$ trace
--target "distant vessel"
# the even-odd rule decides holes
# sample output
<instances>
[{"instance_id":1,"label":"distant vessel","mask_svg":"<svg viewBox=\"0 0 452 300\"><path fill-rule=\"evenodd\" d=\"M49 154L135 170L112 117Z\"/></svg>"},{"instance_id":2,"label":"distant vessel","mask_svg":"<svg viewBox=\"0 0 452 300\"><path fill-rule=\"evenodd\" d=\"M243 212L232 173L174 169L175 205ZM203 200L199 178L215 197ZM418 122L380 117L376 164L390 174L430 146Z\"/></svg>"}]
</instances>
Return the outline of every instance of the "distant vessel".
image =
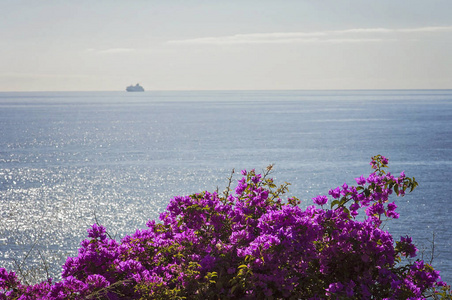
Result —
<instances>
[{"instance_id":1,"label":"distant vessel","mask_svg":"<svg viewBox=\"0 0 452 300\"><path fill-rule=\"evenodd\" d=\"M126 88L126 91L129 92L144 92L144 88L137 83L135 86L131 85Z\"/></svg>"}]
</instances>

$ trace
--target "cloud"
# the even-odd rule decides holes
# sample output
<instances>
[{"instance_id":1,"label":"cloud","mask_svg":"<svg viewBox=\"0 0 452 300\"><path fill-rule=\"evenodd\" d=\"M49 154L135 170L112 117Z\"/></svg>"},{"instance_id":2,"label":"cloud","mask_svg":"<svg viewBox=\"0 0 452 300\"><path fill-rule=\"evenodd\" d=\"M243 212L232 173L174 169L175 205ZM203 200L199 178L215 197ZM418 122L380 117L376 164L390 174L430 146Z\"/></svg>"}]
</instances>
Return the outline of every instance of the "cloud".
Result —
<instances>
[{"instance_id":1,"label":"cloud","mask_svg":"<svg viewBox=\"0 0 452 300\"><path fill-rule=\"evenodd\" d=\"M427 33L431 33L452 32L452 26L444 26L442 27L425 27L400 29L380 28L360 28L340 30L335 30L312 32L287 32L265 33L241 34L226 36L197 38L181 40L173 40L167 42L171 44L215 44L219 45L232 44L276 44L299 43L336 43L381 42L395 41L400 38L400 34ZM397 34L397 39L392 35Z\"/></svg>"},{"instance_id":2,"label":"cloud","mask_svg":"<svg viewBox=\"0 0 452 300\"><path fill-rule=\"evenodd\" d=\"M98 53L103 54L111 54L124 53L128 53L136 51L134 50L136 49L126 48L113 48L109 49L103 50L98 51Z\"/></svg>"},{"instance_id":3,"label":"cloud","mask_svg":"<svg viewBox=\"0 0 452 300\"><path fill-rule=\"evenodd\" d=\"M113 48L101 50L93 49L94 48L90 48L85 50L86 52L100 54L114 54L129 53L134 52L137 50L130 48Z\"/></svg>"},{"instance_id":4,"label":"cloud","mask_svg":"<svg viewBox=\"0 0 452 300\"><path fill-rule=\"evenodd\" d=\"M435 27L426 27L407 29L400 29L395 31L402 32L416 32L420 33L424 32L428 32L432 33L437 32L452 32L452 26L439 26Z\"/></svg>"},{"instance_id":5,"label":"cloud","mask_svg":"<svg viewBox=\"0 0 452 300\"><path fill-rule=\"evenodd\" d=\"M57 73L59 74L37 73L16 73L9 72L5 73L0 73L0 78L25 79L77 79L94 78L94 77L90 75L76 74L65 74Z\"/></svg>"},{"instance_id":6,"label":"cloud","mask_svg":"<svg viewBox=\"0 0 452 300\"><path fill-rule=\"evenodd\" d=\"M447 32L451 32L452 30L452 26L432 26L430 27L407 28L398 29L380 28L364 28L352 29L336 31L331 31L329 32L344 33L342 34L351 33L424 33Z\"/></svg>"}]
</instances>

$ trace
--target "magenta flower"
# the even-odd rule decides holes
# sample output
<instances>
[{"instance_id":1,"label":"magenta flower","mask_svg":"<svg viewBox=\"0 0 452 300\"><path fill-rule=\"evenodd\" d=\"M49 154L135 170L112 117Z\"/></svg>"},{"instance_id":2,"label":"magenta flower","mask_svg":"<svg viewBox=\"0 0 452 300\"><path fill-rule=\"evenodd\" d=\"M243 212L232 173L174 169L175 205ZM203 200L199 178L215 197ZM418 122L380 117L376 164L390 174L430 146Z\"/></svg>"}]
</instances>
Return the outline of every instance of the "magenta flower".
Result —
<instances>
[{"instance_id":1,"label":"magenta flower","mask_svg":"<svg viewBox=\"0 0 452 300\"><path fill-rule=\"evenodd\" d=\"M327 196L322 195L318 195L320 196L317 196L313 198L312 199L315 204L320 205L322 206L326 204L328 200Z\"/></svg>"},{"instance_id":2,"label":"magenta flower","mask_svg":"<svg viewBox=\"0 0 452 300\"><path fill-rule=\"evenodd\" d=\"M92 227L87 230L88 234L88 237L93 238L93 239L100 238L101 240L106 239L106 232L105 227L97 225L98 224L93 224Z\"/></svg>"},{"instance_id":3,"label":"magenta flower","mask_svg":"<svg viewBox=\"0 0 452 300\"><path fill-rule=\"evenodd\" d=\"M338 199L340 196L341 192L340 187L335 188L337 189L333 189L329 190L329 195L331 195L334 199Z\"/></svg>"},{"instance_id":4,"label":"magenta flower","mask_svg":"<svg viewBox=\"0 0 452 300\"><path fill-rule=\"evenodd\" d=\"M371 164L374 170L367 178L363 176L355 179L358 186L343 185L328 192L334 199L329 210L312 205L302 209L297 198L282 198L287 191L287 186L276 187L272 180L253 171L242 171L243 178L238 181L234 193L203 192L186 196L176 196L170 200L166 210L160 214L160 222L153 220L146 223L147 227L117 241L108 237L105 228L95 223L88 230L88 239L82 241L77 256L68 258L63 266L62 279L56 283L50 280L34 285L22 284L14 272L0 268L0 300L9 299L143 299L190 298L221 299L322 299L326 297L338 299L424 299L439 289L450 297L450 290L442 280L438 272L421 260L400 263L400 255L415 257L417 250L410 237L406 236L395 242L390 234L380 228L383 217L398 218L395 202L388 203L392 191L410 190L418 184L403 173L397 178L382 171L388 162L384 156L374 156ZM324 206L329 200L325 194L312 198L315 205ZM361 208L366 208L365 215L360 218Z\"/></svg>"},{"instance_id":5,"label":"magenta flower","mask_svg":"<svg viewBox=\"0 0 452 300\"><path fill-rule=\"evenodd\" d=\"M356 178L355 179L358 185L362 186L366 184L366 178L364 176L360 176L362 177Z\"/></svg>"}]
</instances>

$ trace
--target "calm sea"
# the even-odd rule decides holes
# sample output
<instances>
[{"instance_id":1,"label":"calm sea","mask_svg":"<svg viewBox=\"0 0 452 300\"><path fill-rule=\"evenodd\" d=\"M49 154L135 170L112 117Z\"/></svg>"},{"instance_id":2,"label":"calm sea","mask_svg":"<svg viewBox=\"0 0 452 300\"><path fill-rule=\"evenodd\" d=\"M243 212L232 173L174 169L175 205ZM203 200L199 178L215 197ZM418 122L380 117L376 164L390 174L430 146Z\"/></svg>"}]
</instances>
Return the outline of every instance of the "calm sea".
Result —
<instances>
[{"instance_id":1,"label":"calm sea","mask_svg":"<svg viewBox=\"0 0 452 300\"><path fill-rule=\"evenodd\" d=\"M278 183L291 182L290 194L303 200L303 207L312 204L311 198L345 183L354 184L354 178L371 173L369 164L371 156L381 154L390 158L390 170L394 175L404 171L419 182L419 188L406 197L394 199L399 207L400 219L386 223L385 227L398 239L400 235L411 235L428 262L433 254L433 265L442 272L442 278L452 284L452 183L452 90L403 90L367 91L253 91L149 92L140 93L102 92L0 93L0 266L15 270L19 267L25 270L36 267L42 275L44 260L52 276L56 278L67 255L76 255L79 242L86 237L86 229L96 221L106 226L109 233L118 239L144 226L147 220L157 218L174 195L186 195L205 190L223 189L232 170L251 169L261 170L271 163L275 165L273 176Z\"/></svg>"}]
</instances>

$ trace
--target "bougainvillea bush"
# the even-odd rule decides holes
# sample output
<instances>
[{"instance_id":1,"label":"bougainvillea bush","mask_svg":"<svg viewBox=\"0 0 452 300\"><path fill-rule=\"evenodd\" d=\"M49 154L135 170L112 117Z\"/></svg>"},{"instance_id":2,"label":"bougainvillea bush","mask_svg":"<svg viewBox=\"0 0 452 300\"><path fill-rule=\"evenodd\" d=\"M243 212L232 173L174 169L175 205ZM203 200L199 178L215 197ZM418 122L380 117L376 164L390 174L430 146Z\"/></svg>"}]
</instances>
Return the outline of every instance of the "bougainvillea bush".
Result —
<instances>
[{"instance_id":1,"label":"bougainvillea bush","mask_svg":"<svg viewBox=\"0 0 452 300\"><path fill-rule=\"evenodd\" d=\"M0 269L0 299L427 299L451 299L450 288L441 279L438 272L425 262L415 258L417 250L410 237L405 236L396 241L388 232L381 229L382 220L389 218L398 219L397 204L388 201L391 195L401 196L417 187L417 182L402 173L396 177L385 171L389 160L379 155L372 158L373 172L367 177L356 178L356 186L343 185L312 199L316 205L301 209L297 198L280 199L289 187L287 183L277 187L269 176L271 166L261 175L253 171L242 171L243 178L239 180L235 189L231 189L232 174L226 192L204 192L188 196L179 196L171 199L166 211L160 215L160 222L148 221L146 229L137 231L119 242L108 237L104 227L94 224L88 231L88 239L82 241L77 257L69 257L63 266L62 280L55 282L51 279L36 285L22 285L15 273Z\"/></svg>"}]
</instances>

